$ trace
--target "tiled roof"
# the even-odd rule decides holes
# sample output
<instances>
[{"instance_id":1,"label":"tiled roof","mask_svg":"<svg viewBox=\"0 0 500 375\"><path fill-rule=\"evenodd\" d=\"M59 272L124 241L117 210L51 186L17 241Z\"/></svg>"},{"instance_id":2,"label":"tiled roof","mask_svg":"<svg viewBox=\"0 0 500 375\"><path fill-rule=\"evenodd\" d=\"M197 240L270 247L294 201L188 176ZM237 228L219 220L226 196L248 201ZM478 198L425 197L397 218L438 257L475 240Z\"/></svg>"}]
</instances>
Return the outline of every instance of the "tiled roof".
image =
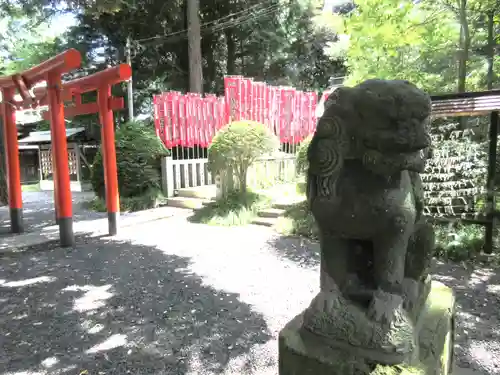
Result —
<instances>
[{"instance_id":1,"label":"tiled roof","mask_svg":"<svg viewBox=\"0 0 500 375\"><path fill-rule=\"evenodd\" d=\"M30 132L28 136L19 140L19 144L41 143L50 142L51 140L51 136L50 131L38 131L34 132ZM84 132L86 128L80 127L76 128L66 128L66 137L68 138L77 134Z\"/></svg>"}]
</instances>

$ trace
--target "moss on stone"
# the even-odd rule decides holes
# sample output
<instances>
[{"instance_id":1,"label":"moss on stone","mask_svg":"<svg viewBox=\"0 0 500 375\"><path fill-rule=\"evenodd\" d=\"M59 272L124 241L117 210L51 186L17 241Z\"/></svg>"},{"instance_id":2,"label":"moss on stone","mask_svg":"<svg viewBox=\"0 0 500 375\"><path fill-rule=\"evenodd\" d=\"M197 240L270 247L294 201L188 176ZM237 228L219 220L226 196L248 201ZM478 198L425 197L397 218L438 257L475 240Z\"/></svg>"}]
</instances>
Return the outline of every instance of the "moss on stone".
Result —
<instances>
[{"instance_id":1,"label":"moss on stone","mask_svg":"<svg viewBox=\"0 0 500 375\"><path fill-rule=\"evenodd\" d=\"M454 294L452 290L439 282L433 281L431 285L431 289L415 327L418 333L419 350L412 357L407 359L406 365L378 365L372 370L373 359L368 359L362 355L360 351L354 348L350 351L335 349L312 334L303 334L304 312L295 318L280 332L279 348L280 354L280 375L351 375L355 374L378 375L447 375L447 369L450 364L449 357L453 349L453 330Z\"/></svg>"}]
</instances>

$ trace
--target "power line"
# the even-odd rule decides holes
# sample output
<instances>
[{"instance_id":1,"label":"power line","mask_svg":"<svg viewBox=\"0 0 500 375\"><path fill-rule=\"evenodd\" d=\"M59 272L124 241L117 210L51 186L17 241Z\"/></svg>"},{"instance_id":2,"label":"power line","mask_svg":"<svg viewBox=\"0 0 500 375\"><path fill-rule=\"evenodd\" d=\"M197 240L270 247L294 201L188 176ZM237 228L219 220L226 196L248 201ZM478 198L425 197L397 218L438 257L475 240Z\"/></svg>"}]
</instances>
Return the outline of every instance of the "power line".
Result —
<instances>
[{"instance_id":1,"label":"power line","mask_svg":"<svg viewBox=\"0 0 500 375\"><path fill-rule=\"evenodd\" d=\"M276 5L271 6L264 11L260 13L252 13L246 17L242 17L239 19L232 21L232 20L222 24L218 24L210 29L209 32L221 31L226 29L232 27L244 24L250 21L253 21L264 17L276 12L281 8L277 3Z\"/></svg>"},{"instance_id":2,"label":"power line","mask_svg":"<svg viewBox=\"0 0 500 375\"><path fill-rule=\"evenodd\" d=\"M243 10L221 17L218 19L207 22L200 25L202 28L221 21L228 18L232 17L236 15L250 11L252 9L257 8L263 5L262 2L261 4L257 4L249 7ZM141 42L148 41L156 39L161 39L179 34L189 31L186 29L175 32L164 35L157 35L153 37L145 38L136 40L136 42ZM263 3L268 3L273 0L267 0Z\"/></svg>"},{"instance_id":3,"label":"power line","mask_svg":"<svg viewBox=\"0 0 500 375\"><path fill-rule=\"evenodd\" d=\"M220 31L232 27L243 24L249 21L272 14L273 13L280 9L279 4L275 4L258 10L258 11L219 23L222 20L232 17L237 14L245 13L252 9L262 5L263 4L258 4L245 9L245 10L237 12L203 24L201 26L201 32L210 31L208 32ZM153 37L135 40L138 44L145 45L141 42L153 42L153 41L169 39L176 36L187 33L188 29L178 31L163 35L158 35ZM211 27L207 26L214 25Z\"/></svg>"}]
</instances>

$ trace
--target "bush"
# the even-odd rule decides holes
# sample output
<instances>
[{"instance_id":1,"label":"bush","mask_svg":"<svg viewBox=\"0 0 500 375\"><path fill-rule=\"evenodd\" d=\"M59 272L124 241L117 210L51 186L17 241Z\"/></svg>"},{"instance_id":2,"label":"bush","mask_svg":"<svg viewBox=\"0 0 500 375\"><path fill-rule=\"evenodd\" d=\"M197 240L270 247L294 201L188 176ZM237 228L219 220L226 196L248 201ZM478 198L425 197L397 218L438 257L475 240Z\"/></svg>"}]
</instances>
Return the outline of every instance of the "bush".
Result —
<instances>
[{"instance_id":1,"label":"bush","mask_svg":"<svg viewBox=\"0 0 500 375\"><path fill-rule=\"evenodd\" d=\"M139 122L130 122L122 125L116 132L116 149L118 180L120 195L121 199L141 197L159 193L161 190L161 158L168 155L168 151L160 140L156 135L152 127L148 127ZM99 151L94 160L91 173L91 181L94 192L100 199L105 199L105 187L103 163L101 151Z\"/></svg>"},{"instance_id":2,"label":"bush","mask_svg":"<svg viewBox=\"0 0 500 375\"><path fill-rule=\"evenodd\" d=\"M480 254L484 244L484 228L479 225L466 225L458 223L435 223L434 227L436 239L436 244L435 253L438 258L449 259L455 261L462 261L474 259Z\"/></svg>"},{"instance_id":3,"label":"bush","mask_svg":"<svg viewBox=\"0 0 500 375\"><path fill-rule=\"evenodd\" d=\"M296 156L296 171L298 175L302 175L306 174L308 167L308 163L307 156L308 148L312 139L312 135L310 135L301 142L298 148Z\"/></svg>"},{"instance_id":4,"label":"bush","mask_svg":"<svg viewBox=\"0 0 500 375\"><path fill-rule=\"evenodd\" d=\"M318 239L319 233L315 220L309 208L307 200L293 205L287 209L283 217L279 218L277 226L277 230L282 234L286 235L301 236L312 239Z\"/></svg>"},{"instance_id":5,"label":"bush","mask_svg":"<svg viewBox=\"0 0 500 375\"><path fill-rule=\"evenodd\" d=\"M140 196L134 197L130 197L120 198L120 212L132 212L139 211L151 208L156 207L166 202L166 198L162 195L160 191L154 190L150 190ZM107 210L106 203L104 199L96 197L86 204L85 207L94 211L101 212L106 212Z\"/></svg>"},{"instance_id":6,"label":"bush","mask_svg":"<svg viewBox=\"0 0 500 375\"><path fill-rule=\"evenodd\" d=\"M265 126L256 122L243 120L232 123L218 132L208 150L208 168L213 173L219 173L225 171L232 171L241 192L246 192L247 188L247 183L246 179L248 170L250 166L258 157L275 152L279 146L279 141L275 135Z\"/></svg>"}]
</instances>

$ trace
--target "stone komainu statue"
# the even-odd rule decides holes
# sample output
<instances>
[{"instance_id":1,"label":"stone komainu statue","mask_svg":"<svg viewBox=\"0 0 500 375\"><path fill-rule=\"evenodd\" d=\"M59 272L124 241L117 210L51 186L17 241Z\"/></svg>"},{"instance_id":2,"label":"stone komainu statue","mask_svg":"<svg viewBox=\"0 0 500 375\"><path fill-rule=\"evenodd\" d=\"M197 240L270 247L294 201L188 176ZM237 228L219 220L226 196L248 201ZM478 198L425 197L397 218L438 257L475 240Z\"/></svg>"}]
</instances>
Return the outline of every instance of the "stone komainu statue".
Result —
<instances>
[{"instance_id":1,"label":"stone komainu statue","mask_svg":"<svg viewBox=\"0 0 500 375\"><path fill-rule=\"evenodd\" d=\"M430 146L430 137L427 130L431 108L430 98L408 82L371 80L353 88L341 88L329 97L325 112L320 119L308 151L309 168L307 190L309 203L323 236L323 257L322 290L333 283L348 297L360 299L369 304L369 314L376 320L389 320L395 308L404 303L408 309L415 303L432 254L434 240L432 227L422 218L423 204L423 194L420 174L424 168L424 150Z\"/></svg>"},{"instance_id":2,"label":"stone komainu statue","mask_svg":"<svg viewBox=\"0 0 500 375\"><path fill-rule=\"evenodd\" d=\"M434 248L434 235L432 226L423 217L423 193L421 177L430 145L428 130L431 108L429 96L407 81L368 80L357 86L339 88L329 97L308 150L307 199L320 231L321 251L321 290L304 313L283 330L280 353L287 347L283 338L299 320L301 340L317 343L345 352L338 356L346 367L341 370L316 370L315 374L369 374L373 363L390 364L415 363L428 348L420 336L429 317L424 311L432 287L428 271ZM280 356L281 375L295 373L287 371Z\"/></svg>"}]
</instances>

